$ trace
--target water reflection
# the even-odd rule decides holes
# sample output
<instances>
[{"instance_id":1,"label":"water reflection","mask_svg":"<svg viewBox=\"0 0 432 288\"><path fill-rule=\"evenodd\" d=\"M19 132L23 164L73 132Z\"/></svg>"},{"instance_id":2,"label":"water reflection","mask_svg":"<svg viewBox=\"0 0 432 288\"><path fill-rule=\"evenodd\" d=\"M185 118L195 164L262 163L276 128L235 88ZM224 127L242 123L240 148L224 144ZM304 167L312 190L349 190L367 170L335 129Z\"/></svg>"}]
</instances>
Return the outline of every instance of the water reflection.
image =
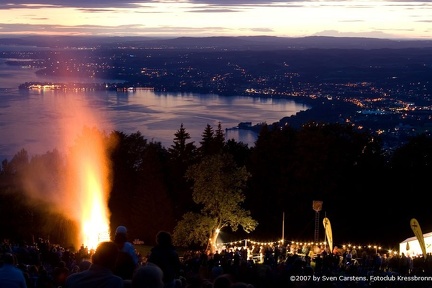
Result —
<instances>
[{"instance_id":1,"label":"water reflection","mask_svg":"<svg viewBox=\"0 0 432 288\"><path fill-rule=\"evenodd\" d=\"M237 126L239 122L251 122L255 124L261 122L272 123L309 107L291 100L254 98L241 96L227 97L215 95L205 95L189 93L158 93L153 91L143 90L127 93L110 91L66 92L49 90L45 91L32 90L28 91L21 91L17 89L2 89L0 103L1 108L0 119L0 130L2 137L0 152L1 159L9 159L21 149L25 149L32 155L45 153L54 149L63 150L68 148L68 143L72 143L76 135L71 135L65 140L61 131L65 122L73 122L80 127L86 126L95 127L106 132L117 130L130 134L139 131L149 140L161 142L167 149L173 142L174 134L180 127L181 122L191 135L193 141L198 145L205 127L209 123L215 130L220 121L223 129ZM229 130L226 135L226 139L234 139L252 146L257 136L254 132L246 130ZM91 118L82 119L79 115L84 110L90 111Z\"/></svg>"},{"instance_id":2,"label":"water reflection","mask_svg":"<svg viewBox=\"0 0 432 288\"><path fill-rule=\"evenodd\" d=\"M80 92L67 92L48 90L34 90L28 91L18 90L18 86L25 82L56 82L60 83L81 82L90 82L107 83L120 82L115 80L41 77L35 74L35 69L7 65L4 59L0 59L0 132L2 136L0 143L0 160L11 159L20 149L26 149L30 155L42 154L55 149L65 151L75 139L77 135L63 135L64 124L72 122L78 126L93 126L107 133L116 130L129 134L139 131L149 140L161 142L167 148L172 145L175 133L182 123L198 146L205 127L209 123L215 130L220 121L223 129L237 126L239 122L252 122L252 124L263 122L270 124L284 117L309 108L307 105L288 100L258 97L233 96L227 97L210 94L180 93L165 93L146 90L139 90L131 92L98 91ZM243 130L227 130L226 139L234 139L253 146L257 136L253 131ZM80 117L83 111L90 111L91 117Z\"/></svg>"}]
</instances>

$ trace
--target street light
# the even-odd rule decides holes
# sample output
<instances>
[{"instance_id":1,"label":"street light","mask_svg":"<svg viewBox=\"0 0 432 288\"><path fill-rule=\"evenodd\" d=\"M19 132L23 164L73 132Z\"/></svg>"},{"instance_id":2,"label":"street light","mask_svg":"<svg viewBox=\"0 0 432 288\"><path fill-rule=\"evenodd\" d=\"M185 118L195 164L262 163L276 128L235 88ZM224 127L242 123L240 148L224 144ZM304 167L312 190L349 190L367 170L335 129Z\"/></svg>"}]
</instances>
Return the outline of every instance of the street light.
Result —
<instances>
[{"instance_id":1,"label":"street light","mask_svg":"<svg viewBox=\"0 0 432 288\"><path fill-rule=\"evenodd\" d=\"M323 201L313 201L313 206L312 204L313 209L315 212L315 224L314 241L317 242L318 242L319 236L319 213L322 209Z\"/></svg>"}]
</instances>

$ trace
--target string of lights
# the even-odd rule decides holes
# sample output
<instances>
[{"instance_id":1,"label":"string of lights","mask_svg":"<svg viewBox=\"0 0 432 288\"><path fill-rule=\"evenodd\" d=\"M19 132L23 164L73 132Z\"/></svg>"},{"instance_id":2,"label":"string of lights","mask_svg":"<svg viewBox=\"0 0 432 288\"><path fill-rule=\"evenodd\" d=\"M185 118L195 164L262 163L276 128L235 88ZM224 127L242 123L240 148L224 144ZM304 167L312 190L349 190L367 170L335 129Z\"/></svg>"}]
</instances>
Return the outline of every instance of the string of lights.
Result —
<instances>
[{"instance_id":1,"label":"string of lights","mask_svg":"<svg viewBox=\"0 0 432 288\"><path fill-rule=\"evenodd\" d=\"M311 247L315 246L322 247L328 246L326 242L302 241L291 240L291 241L280 240L270 241L259 241L248 239L242 239L238 240L229 242L217 243L217 247L228 247L243 246L245 247L249 245L268 246L283 245L286 243L290 245L294 245L300 247L307 246ZM371 249L375 250L375 252L384 250L390 253L398 253L398 251L394 249L384 249L382 246L374 244L363 245L343 244L339 247L344 250L349 249L349 250L356 249L356 250Z\"/></svg>"}]
</instances>

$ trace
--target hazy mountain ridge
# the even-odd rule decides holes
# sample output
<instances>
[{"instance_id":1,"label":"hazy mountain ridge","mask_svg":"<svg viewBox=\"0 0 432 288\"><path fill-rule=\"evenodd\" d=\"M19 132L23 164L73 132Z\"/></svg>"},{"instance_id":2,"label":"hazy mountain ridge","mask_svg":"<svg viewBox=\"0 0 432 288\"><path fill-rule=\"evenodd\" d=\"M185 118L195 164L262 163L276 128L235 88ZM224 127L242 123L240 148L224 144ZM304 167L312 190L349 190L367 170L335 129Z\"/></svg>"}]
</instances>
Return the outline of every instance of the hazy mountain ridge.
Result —
<instances>
[{"instance_id":1,"label":"hazy mountain ridge","mask_svg":"<svg viewBox=\"0 0 432 288\"><path fill-rule=\"evenodd\" d=\"M301 49L319 48L326 49L380 49L387 48L392 49L421 48L432 47L432 40L399 40L359 37L340 37L318 36L298 37L294 38L288 37L262 36L215 37L188 37L168 38L146 37L113 37L79 36L18 36L14 37L0 37L0 45L36 46L39 47L60 48L85 47L103 47L105 48L122 46L132 46L140 48L192 49L239 50L268 50Z\"/></svg>"}]
</instances>

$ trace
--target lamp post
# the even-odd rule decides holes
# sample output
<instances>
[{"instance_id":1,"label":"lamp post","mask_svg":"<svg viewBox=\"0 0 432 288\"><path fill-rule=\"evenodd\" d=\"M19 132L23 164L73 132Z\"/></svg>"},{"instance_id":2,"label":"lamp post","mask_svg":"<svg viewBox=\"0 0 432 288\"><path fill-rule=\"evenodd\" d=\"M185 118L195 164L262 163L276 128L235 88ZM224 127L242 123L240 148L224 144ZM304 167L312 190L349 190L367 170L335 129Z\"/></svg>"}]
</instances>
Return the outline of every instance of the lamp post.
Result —
<instances>
[{"instance_id":1,"label":"lamp post","mask_svg":"<svg viewBox=\"0 0 432 288\"><path fill-rule=\"evenodd\" d=\"M319 213L322 209L322 207L323 201L313 201L313 209L315 212L315 229L314 238L314 242L318 242L319 240Z\"/></svg>"},{"instance_id":2,"label":"lamp post","mask_svg":"<svg viewBox=\"0 0 432 288\"><path fill-rule=\"evenodd\" d=\"M285 218L285 212L283 212L282 221L282 237L281 242L283 246L284 243L284 234Z\"/></svg>"}]
</instances>

